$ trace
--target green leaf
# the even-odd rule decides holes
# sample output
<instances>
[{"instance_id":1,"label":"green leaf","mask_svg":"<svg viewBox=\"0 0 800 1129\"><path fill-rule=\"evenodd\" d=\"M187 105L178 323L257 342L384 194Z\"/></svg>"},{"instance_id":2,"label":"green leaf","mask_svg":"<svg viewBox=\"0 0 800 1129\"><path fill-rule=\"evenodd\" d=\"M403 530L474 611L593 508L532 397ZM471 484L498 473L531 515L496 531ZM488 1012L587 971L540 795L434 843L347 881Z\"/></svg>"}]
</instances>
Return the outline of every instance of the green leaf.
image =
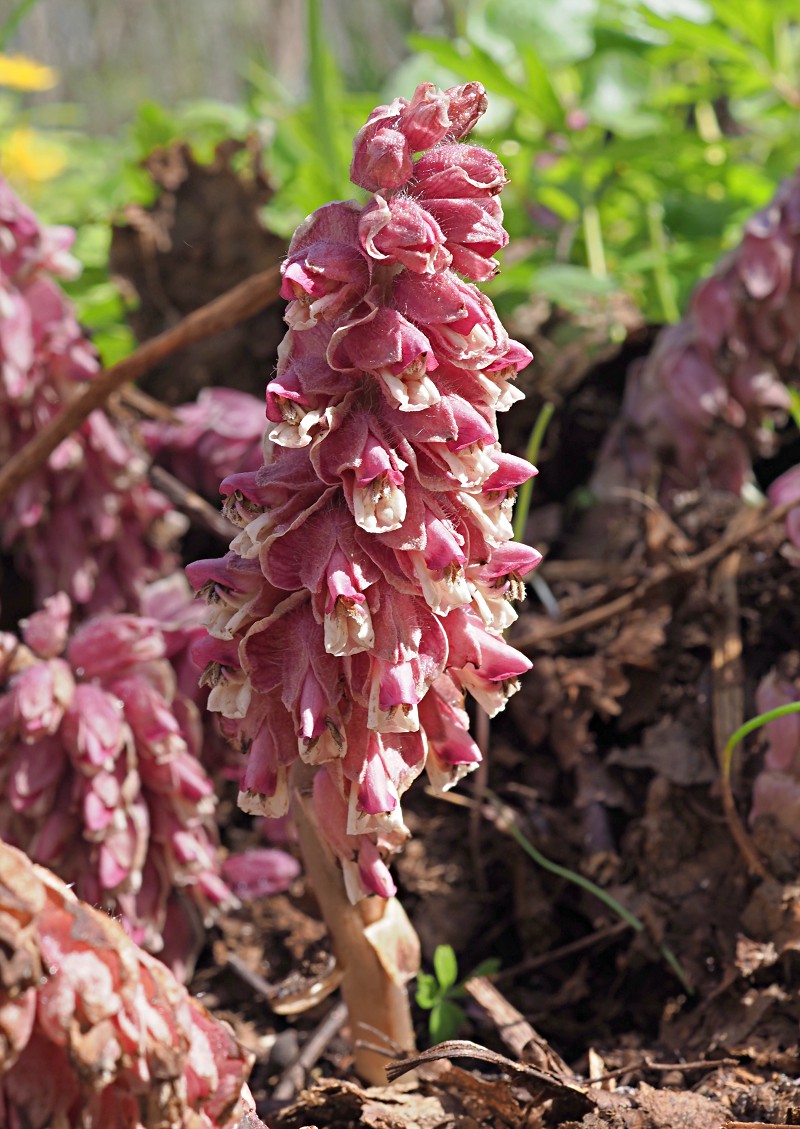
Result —
<instances>
[{"instance_id":1,"label":"green leaf","mask_svg":"<svg viewBox=\"0 0 800 1129\"><path fill-rule=\"evenodd\" d=\"M121 325L111 325L105 328L94 331L92 335L92 340L98 351L104 367L109 367L131 354L136 346L136 340L128 327Z\"/></svg>"},{"instance_id":2,"label":"green leaf","mask_svg":"<svg viewBox=\"0 0 800 1129\"><path fill-rule=\"evenodd\" d=\"M419 973L417 977L417 989L415 995L416 1002L422 1009L428 1010L435 1006L441 997L441 991L436 978L432 975L424 973Z\"/></svg>"},{"instance_id":3,"label":"green leaf","mask_svg":"<svg viewBox=\"0 0 800 1129\"><path fill-rule=\"evenodd\" d=\"M663 19L667 20L673 18L678 17L697 24L706 24L710 22L712 14L707 4L700 0L643 0L644 6Z\"/></svg>"},{"instance_id":4,"label":"green leaf","mask_svg":"<svg viewBox=\"0 0 800 1129\"><path fill-rule=\"evenodd\" d=\"M536 49L530 44L525 43L519 50L525 64L527 79L527 84L524 92L529 106L547 127L553 131L564 127L564 111L547 69Z\"/></svg>"},{"instance_id":5,"label":"green leaf","mask_svg":"<svg viewBox=\"0 0 800 1129\"><path fill-rule=\"evenodd\" d=\"M440 987L444 992L455 984L458 976L457 958L451 945L438 945L435 951L433 960L435 973Z\"/></svg>"},{"instance_id":6,"label":"green leaf","mask_svg":"<svg viewBox=\"0 0 800 1129\"><path fill-rule=\"evenodd\" d=\"M570 62L589 57L594 49L593 29L599 6L599 0L535 0L488 0L479 14L489 31L504 37L510 42L535 44L542 57L557 63ZM469 30L472 37L473 29L470 24Z\"/></svg>"},{"instance_id":7,"label":"green leaf","mask_svg":"<svg viewBox=\"0 0 800 1129\"><path fill-rule=\"evenodd\" d=\"M409 38L410 45L417 50L430 54L436 62L462 77L481 82L487 89L503 96L518 104L524 99L524 91L507 70L491 57L486 51L474 44L461 40L456 43L433 37L414 35Z\"/></svg>"},{"instance_id":8,"label":"green leaf","mask_svg":"<svg viewBox=\"0 0 800 1129\"><path fill-rule=\"evenodd\" d=\"M642 112L642 106L648 97L653 69L637 54L626 51L609 51L590 60L586 68L586 81L583 105L592 120L624 136L645 136L659 131L663 120L651 112Z\"/></svg>"},{"instance_id":9,"label":"green leaf","mask_svg":"<svg viewBox=\"0 0 800 1129\"><path fill-rule=\"evenodd\" d=\"M771 57L773 45L774 23L775 12L773 6L765 4L762 0L710 0L720 23L726 28L739 33L742 39L753 45L767 58Z\"/></svg>"},{"instance_id":10,"label":"green leaf","mask_svg":"<svg viewBox=\"0 0 800 1129\"><path fill-rule=\"evenodd\" d=\"M167 145L181 133L176 118L154 101L145 101L139 106L137 118L131 130L131 134L141 157L147 156L157 147Z\"/></svg>"},{"instance_id":11,"label":"green leaf","mask_svg":"<svg viewBox=\"0 0 800 1129\"><path fill-rule=\"evenodd\" d=\"M435 1005L429 1017L429 1032L433 1043L439 1043L451 1039L456 1035L466 1019L466 1014L460 1006L447 1000L443 1000Z\"/></svg>"},{"instance_id":12,"label":"green leaf","mask_svg":"<svg viewBox=\"0 0 800 1129\"><path fill-rule=\"evenodd\" d=\"M648 22L664 31L668 35L672 45L678 45L681 49L680 58L697 51L701 59L719 58L739 63L749 69L751 65L750 53L746 47L732 37L727 29L716 24L709 24L701 26L688 20L678 19L663 19L651 14Z\"/></svg>"},{"instance_id":13,"label":"green leaf","mask_svg":"<svg viewBox=\"0 0 800 1129\"><path fill-rule=\"evenodd\" d=\"M536 289L550 299L567 309L580 310L587 300L612 293L616 288L614 280L597 278L587 268L568 264L556 264L538 270L535 276L534 284Z\"/></svg>"},{"instance_id":14,"label":"green leaf","mask_svg":"<svg viewBox=\"0 0 800 1129\"><path fill-rule=\"evenodd\" d=\"M0 51L3 51L22 22L39 0L21 0L13 7L0 26Z\"/></svg>"}]
</instances>

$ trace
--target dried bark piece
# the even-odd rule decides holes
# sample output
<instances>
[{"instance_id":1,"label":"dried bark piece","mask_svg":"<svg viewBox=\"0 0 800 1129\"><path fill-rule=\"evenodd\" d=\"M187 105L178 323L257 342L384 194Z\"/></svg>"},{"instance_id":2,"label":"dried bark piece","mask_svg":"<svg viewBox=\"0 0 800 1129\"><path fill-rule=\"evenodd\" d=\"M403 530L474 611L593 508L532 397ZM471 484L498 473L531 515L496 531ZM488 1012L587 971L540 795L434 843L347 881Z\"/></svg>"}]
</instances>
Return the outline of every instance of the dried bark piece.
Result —
<instances>
[{"instance_id":1,"label":"dried bark piece","mask_svg":"<svg viewBox=\"0 0 800 1129\"><path fill-rule=\"evenodd\" d=\"M145 165L161 194L149 210L131 205L124 211L128 222L113 229L109 266L138 302L129 319L137 339L142 342L173 326L180 319L249 277L279 263L285 249L283 241L266 230L258 212L272 195L255 142L222 142L208 166L197 162L185 144L154 152ZM178 357L153 369L141 382L147 391L172 404L194 399L201 388L219 384L263 395L264 375L269 368L283 333L280 305L274 303L238 326L230 327L212 339L193 344Z\"/></svg>"}]
</instances>

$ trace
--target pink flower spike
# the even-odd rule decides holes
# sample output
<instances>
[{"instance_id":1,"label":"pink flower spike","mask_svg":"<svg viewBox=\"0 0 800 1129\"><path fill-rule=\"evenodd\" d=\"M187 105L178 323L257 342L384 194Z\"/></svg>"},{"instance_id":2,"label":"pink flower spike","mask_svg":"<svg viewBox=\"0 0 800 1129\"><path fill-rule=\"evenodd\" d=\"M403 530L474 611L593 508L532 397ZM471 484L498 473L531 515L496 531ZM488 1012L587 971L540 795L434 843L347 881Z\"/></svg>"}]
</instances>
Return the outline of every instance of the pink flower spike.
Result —
<instances>
[{"instance_id":1,"label":"pink flower spike","mask_svg":"<svg viewBox=\"0 0 800 1129\"><path fill-rule=\"evenodd\" d=\"M4 549L14 555L20 573L29 576L38 606L60 592L79 606L77 613L135 607L143 584L174 569L173 541L186 527L185 520L147 480L148 461L125 426L98 408L68 437L61 442L0 509ZM66 228L43 229L0 177L0 399L3 417L0 439L0 463L6 463L67 407L100 372L98 356L77 321L71 304L53 276L74 277L79 264L67 253L74 234ZM42 657L54 657L60 650L55 640L48 644L33 623L30 631L38 631Z\"/></svg>"},{"instance_id":2,"label":"pink flower spike","mask_svg":"<svg viewBox=\"0 0 800 1129\"><path fill-rule=\"evenodd\" d=\"M227 558L190 568L191 583L209 601L207 646L195 648L211 691L209 704L224 713L226 730L246 756L239 801L246 812L281 817L289 808L289 774L299 758L313 779L313 816L340 861L350 899L395 892L387 863L408 836L401 808L403 794L426 766L434 787L447 789L480 761L463 704L466 689L495 714L531 664L499 635L515 617L510 600L524 596L523 578L540 560L536 551L509 544L514 491L536 471L499 448L496 415L521 395L512 382L532 358L527 348L509 339L488 297L464 277L487 280L498 267L494 255L508 242L498 195L506 179L500 160L484 149L459 143L487 107L483 86L474 82L443 91L423 82L412 96L377 108L355 138L351 178L374 195L364 204L329 204L304 221L292 242L284 271L288 329L266 397L272 445L260 470L224 480L225 512L240 528Z\"/></svg>"},{"instance_id":3,"label":"pink flower spike","mask_svg":"<svg viewBox=\"0 0 800 1129\"><path fill-rule=\"evenodd\" d=\"M0 841L0 910L7 946L24 958L6 962L3 1009L4 1054L0 1101L4 1125L127 1127L192 1125L200 1129L231 1129L253 1104L245 1081L253 1062L228 1031L188 994L162 962L142 951L109 915L79 900L53 873L33 864L23 853Z\"/></svg>"},{"instance_id":4,"label":"pink flower spike","mask_svg":"<svg viewBox=\"0 0 800 1129\"><path fill-rule=\"evenodd\" d=\"M84 623L66 643L66 658L39 659L22 643L17 647L16 664L28 664L16 673L0 669L0 837L23 847L33 857L55 867L92 902L121 917L132 934L157 952L162 948L169 903L182 899L197 919L211 921L215 904L232 904L233 897L221 881L216 850L213 785L195 756L203 739L195 706L177 690L176 671L166 657L166 641L154 622L131 615L107 615ZM25 627L29 637L40 629L52 609L47 609ZM184 968L190 970L197 952L175 953Z\"/></svg>"}]
</instances>

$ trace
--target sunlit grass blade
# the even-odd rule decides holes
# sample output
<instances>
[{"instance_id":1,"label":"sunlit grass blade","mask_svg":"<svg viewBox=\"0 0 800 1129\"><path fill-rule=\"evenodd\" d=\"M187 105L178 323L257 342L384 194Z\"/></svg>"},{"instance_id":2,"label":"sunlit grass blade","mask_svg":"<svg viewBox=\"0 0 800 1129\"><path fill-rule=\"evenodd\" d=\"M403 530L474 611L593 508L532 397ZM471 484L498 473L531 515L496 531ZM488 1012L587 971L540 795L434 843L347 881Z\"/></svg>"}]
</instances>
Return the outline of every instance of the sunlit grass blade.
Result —
<instances>
[{"instance_id":1,"label":"sunlit grass blade","mask_svg":"<svg viewBox=\"0 0 800 1129\"><path fill-rule=\"evenodd\" d=\"M19 0L5 19L0 25L0 51L3 51L20 25L39 0Z\"/></svg>"},{"instance_id":2,"label":"sunlit grass blade","mask_svg":"<svg viewBox=\"0 0 800 1129\"><path fill-rule=\"evenodd\" d=\"M800 701L785 704L758 715L750 719L735 730L726 743L723 753L722 771L726 782L730 779L733 755L737 745L750 734L769 722L792 713L800 712Z\"/></svg>"},{"instance_id":3,"label":"sunlit grass blade","mask_svg":"<svg viewBox=\"0 0 800 1129\"><path fill-rule=\"evenodd\" d=\"M637 932L642 932L646 929L644 923L610 894L584 876L548 859L536 848L518 827L514 811L489 789L483 789L483 794L493 806L501 820L501 828L509 834L533 861L549 872L585 890L597 898ZM667 945L659 944L659 950L665 961L673 971L687 992L692 994L693 990L677 957Z\"/></svg>"},{"instance_id":4,"label":"sunlit grass blade","mask_svg":"<svg viewBox=\"0 0 800 1129\"><path fill-rule=\"evenodd\" d=\"M541 408L530 435L526 451L526 459L535 465L538 458L542 443L554 411L554 405L547 401ZM514 512L513 526L514 540L523 541L531 504L533 487L533 479L527 479L520 488ZM531 584L549 615L558 619L559 610L557 602L545 580L534 573L531 579Z\"/></svg>"},{"instance_id":5,"label":"sunlit grass blade","mask_svg":"<svg viewBox=\"0 0 800 1129\"><path fill-rule=\"evenodd\" d=\"M320 0L308 0L307 20L310 95L314 134L326 181L328 185L328 196L334 198L347 194L349 182L339 143L341 128L337 108L341 102L342 94L336 63L326 45L324 37L324 18Z\"/></svg>"},{"instance_id":6,"label":"sunlit grass blade","mask_svg":"<svg viewBox=\"0 0 800 1129\"><path fill-rule=\"evenodd\" d=\"M525 454L526 460L535 465L548 427L554 411L554 405L547 401L540 410L531 432ZM521 485L515 506L513 524L514 539L518 541L523 540L531 504L534 479L530 478Z\"/></svg>"}]
</instances>

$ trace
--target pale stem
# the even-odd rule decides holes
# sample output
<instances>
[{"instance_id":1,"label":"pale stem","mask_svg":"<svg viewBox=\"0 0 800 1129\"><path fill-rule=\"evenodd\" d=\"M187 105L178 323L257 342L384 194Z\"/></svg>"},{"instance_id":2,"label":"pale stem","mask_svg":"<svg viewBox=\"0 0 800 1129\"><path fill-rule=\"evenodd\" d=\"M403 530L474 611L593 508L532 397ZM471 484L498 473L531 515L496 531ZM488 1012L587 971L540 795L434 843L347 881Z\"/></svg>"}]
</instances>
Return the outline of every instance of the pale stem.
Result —
<instances>
[{"instance_id":1,"label":"pale stem","mask_svg":"<svg viewBox=\"0 0 800 1129\"><path fill-rule=\"evenodd\" d=\"M355 1066L359 1075L371 1085L386 1085L385 1066L392 1057L392 1050L413 1051L415 1045L407 985L420 969L420 945L416 932L396 898L382 899L374 895L353 906L348 898L341 869L317 827L309 795L307 767L298 762L293 780L292 811L297 828L306 874L316 897L330 935L333 952L343 973L341 992L348 1009L351 1036L355 1044ZM361 1040L374 1044L387 1043L387 1055L356 1045Z\"/></svg>"}]
</instances>

